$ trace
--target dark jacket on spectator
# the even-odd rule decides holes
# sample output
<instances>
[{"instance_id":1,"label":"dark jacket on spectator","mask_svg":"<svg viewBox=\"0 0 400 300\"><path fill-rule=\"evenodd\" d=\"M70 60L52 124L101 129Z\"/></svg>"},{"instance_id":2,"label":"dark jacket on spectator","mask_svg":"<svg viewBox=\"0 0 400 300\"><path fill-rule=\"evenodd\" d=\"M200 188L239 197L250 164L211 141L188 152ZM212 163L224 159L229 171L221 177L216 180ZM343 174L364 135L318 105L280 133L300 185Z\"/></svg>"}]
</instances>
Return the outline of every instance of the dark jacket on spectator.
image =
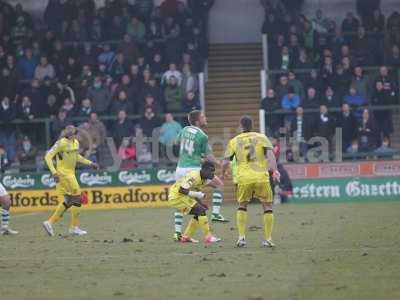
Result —
<instances>
[{"instance_id":1,"label":"dark jacket on spectator","mask_svg":"<svg viewBox=\"0 0 400 300\"><path fill-rule=\"evenodd\" d=\"M111 102L111 94L108 88L107 87L95 88L91 86L91 87L88 88L87 97L91 100L94 111L100 114L106 114Z\"/></svg>"},{"instance_id":2,"label":"dark jacket on spectator","mask_svg":"<svg viewBox=\"0 0 400 300\"><path fill-rule=\"evenodd\" d=\"M344 151L348 148L351 143L357 136L357 121L353 114L349 112L349 115L345 115L341 113L338 118L337 123L336 121L336 126L342 129L342 150Z\"/></svg>"},{"instance_id":3,"label":"dark jacket on spectator","mask_svg":"<svg viewBox=\"0 0 400 300\"><path fill-rule=\"evenodd\" d=\"M127 119L125 119L125 120L121 122L118 120L114 123L111 129L111 136L113 137L114 141L116 143L117 149L121 144L121 143L124 137L129 137L134 136L134 127L131 121Z\"/></svg>"},{"instance_id":4,"label":"dark jacket on spectator","mask_svg":"<svg viewBox=\"0 0 400 300\"><path fill-rule=\"evenodd\" d=\"M370 117L368 121L364 124L362 120L361 121L358 128L358 135L359 147L361 151L366 152L374 150L375 147L376 149L378 137L377 134L377 130L375 121Z\"/></svg>"}]
</instances>

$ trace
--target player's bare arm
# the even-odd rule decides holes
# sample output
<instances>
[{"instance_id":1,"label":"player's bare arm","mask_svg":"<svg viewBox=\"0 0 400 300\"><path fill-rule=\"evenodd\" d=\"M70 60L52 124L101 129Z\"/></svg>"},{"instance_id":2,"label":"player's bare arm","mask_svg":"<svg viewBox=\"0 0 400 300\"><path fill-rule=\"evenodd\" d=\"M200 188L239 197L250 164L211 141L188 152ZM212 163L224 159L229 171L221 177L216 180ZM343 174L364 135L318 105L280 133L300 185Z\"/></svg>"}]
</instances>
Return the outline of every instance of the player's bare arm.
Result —
<instances>
[{"instance_id":1,"label":"player's bare arm","mask_svg":"<svg viewBox=\"0 0 400 300\"><path fill-rule=\"evenodd\" d=\"M269 170L273 172L273 179L277 181L278 183L280 180L280 174L277 168L277 164L275 156L272 149L268 148L266 150L266 157L268 161L268 166Z\"/></svg>"}]
</instances>

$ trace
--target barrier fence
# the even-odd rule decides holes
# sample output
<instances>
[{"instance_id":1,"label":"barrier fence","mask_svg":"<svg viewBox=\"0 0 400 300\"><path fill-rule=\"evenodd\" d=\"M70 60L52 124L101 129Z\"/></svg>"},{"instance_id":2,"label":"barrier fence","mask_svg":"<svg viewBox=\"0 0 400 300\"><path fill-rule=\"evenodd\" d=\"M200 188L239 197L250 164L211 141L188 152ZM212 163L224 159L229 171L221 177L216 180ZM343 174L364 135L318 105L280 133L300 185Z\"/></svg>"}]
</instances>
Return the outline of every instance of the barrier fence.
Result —
<instances>
[{"instance_id":1,"label":"barrier fence","mask_svg":"<svg viewBox=\"0 0 400 300\"><path fill-rule=\"evenodd\" d=\"M396 200L400 200L400 160L395 161L377 161L342 163L318 164L286 164L285 166L293 183L293 194L288 200L295 203L320 202L354 202ZM89 201L83 209L103 209L153 207L166 207L168 199L168 189L175 179L175 168L156 168L154 169L137 169L126 171L106 172L108 171L90 172L85 171L77 173L77 178L83 191L87 192ZM54 180L49 173L28 173L19 175L7 174L0 180L9 192L12 202L12 211L17 212L27 212L53 210L62 199L57 193ZM233 203L236 199L225 199L223 203Z\"/></svg>"}]
</instances>

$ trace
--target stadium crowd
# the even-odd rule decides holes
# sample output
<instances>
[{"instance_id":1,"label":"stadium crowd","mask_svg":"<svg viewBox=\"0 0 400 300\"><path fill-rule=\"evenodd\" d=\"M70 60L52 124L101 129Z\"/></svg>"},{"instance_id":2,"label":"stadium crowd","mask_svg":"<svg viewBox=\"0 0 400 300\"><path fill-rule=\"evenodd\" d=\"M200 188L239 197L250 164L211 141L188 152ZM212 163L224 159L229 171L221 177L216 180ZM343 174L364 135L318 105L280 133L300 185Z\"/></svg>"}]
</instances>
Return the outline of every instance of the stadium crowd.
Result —
<instances>
[{"instance_id":1,"label":"stadium crowd","mask_svg":"<svg viewBox=\"0 0 400 300\"><path fill-rule=\"evenodd\" d=\"M207 54L207 14L214 0L191 1L165 0L157 7L152 0L136 0L134 6L125 0L105 1L104 7L97 7L94 0L49 0L42 17L34 16L25 11L22 4L12 6L5 1L0 0L0 105L0 158L9 164L16 161L23 165L30 165L34 162L37 151L44 144L43 124L34 122L41 118L51 118L51 141L56 140L63 128L72 123L89 132L92 139L92 159L99 155L96 149L105 143L107 135L112 136L123 160L145 162L151 160L150 149L144 145L142 149L134 149L130 138L139 134L150 136L154 128L161 127L160 142L162 146L169 145L176 135L181 125L175 120L173 114L186 112L199 107L197 74L203 67L203 62ZM16 125L14 120L22 120L27 122ZM131 119L129 115L138 115L138 119Z\"/></svg>"},{"instance_id":2,"label":"stadium crowd","mask_svg":"<svg viewBox=\"0 0 400 300\"><path fill-rule=\"evenodd\" d=\"M391 154L395 152L390 146L390 138L393 131L392 110L389 106L399 104L398 72L400 65L400 14L396 11L386 18L378 8L362 10L359 17L350 12L345 15L341 24L338 24L321 10L317 10L314 17L305 16L297 12L290 12L281 1L261 0L265 13L265 19L261 32L267 34L268 44L269 77L267 95L262 101L261 106L266 112L266 126L269 134L278 136L281 127L296 139L302 155L313 145L307 142L311 137L320 136L332 141L337 127L342 129L342 151L350 153L349 157L364 157L358 153L377 151L378 154Z\"/></svg>"}]
</instances>

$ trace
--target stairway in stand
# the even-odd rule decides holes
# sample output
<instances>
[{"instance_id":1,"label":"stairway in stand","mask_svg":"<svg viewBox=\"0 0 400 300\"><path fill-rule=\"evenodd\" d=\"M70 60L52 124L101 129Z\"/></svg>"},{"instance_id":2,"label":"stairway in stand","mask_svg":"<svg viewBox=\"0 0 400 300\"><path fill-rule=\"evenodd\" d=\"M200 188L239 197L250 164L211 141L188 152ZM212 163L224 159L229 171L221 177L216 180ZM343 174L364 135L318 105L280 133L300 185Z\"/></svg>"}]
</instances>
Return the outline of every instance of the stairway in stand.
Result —
<instances>
[{"instance_id":1,"label":"stairway in stand","mask_svg":"<svg viewBox=\"0 0 400 300\"><path fill-rule=\"evenodd\" d=\"M242 115L249 115L253 118L255 130L259 132L259 120L258 113L260 105L261 94L260 85L260 71L262 68L262 44L218 44L210 45L209 54L208 82L206 84L206 113L208 120L208 125L206 129L209 136L210 143L213 147L214 156L222 160L225 147L222 143L226 143L237 134L239 120ZM228 202L235 201L234 189L231 180L225 180L224 197ZM224 140L224 132L229 133Z\"/></svg>"}]
</instances>

